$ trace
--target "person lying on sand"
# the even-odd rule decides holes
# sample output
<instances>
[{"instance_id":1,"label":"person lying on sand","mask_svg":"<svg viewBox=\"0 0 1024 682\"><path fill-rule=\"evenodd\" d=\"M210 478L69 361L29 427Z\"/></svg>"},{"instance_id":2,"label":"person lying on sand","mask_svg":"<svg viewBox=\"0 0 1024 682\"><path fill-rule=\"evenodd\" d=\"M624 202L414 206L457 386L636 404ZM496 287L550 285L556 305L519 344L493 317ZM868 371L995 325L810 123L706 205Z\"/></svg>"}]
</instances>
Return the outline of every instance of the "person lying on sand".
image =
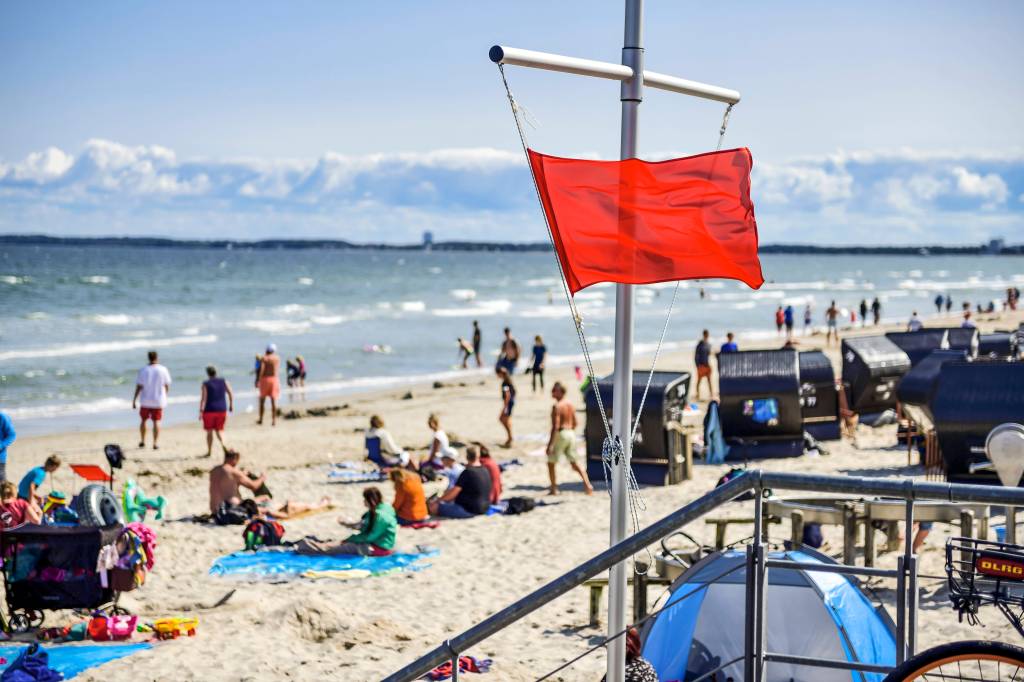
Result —
<instances>
[{"instance_id":1,"label":"person lying on sand","mask_svg":"<svg viewBox=\"0 0 1024 682\"><path fill-rule=\"evenodd\" d=\"M364 513L358 524L345 524L360 531L340 541L322 541L309 537L301 539L294 547L295 553L309 555L346 555L383 556L392 554L397 534L397 519L394 508L383 501L381 491L372 485L363 491L364 503L368 511Z\"/></svg>"},{"instance_id":2,"label":"person lying on sand","mask_svg":"<svg viewBox=\"0 0 1024 682\"><path fill-rule=\"evenodd\" d=\"M269 500L259 503L254 500L248 499L242 501L239 506L244 509L250 518L266 518L279 521L287 520L312 513L329 510L334 507L330 497L324 496L316 503L309 504L287 500L284 504L278 505Z\"/></svg>"},{"instance_id":3,"label":"person lying on sand","mask_svg":"<svg viewBox=\"0 0 1024 682\"><path fill-rule=\"evenodd\" d=\"M270 499L268 495L257 493L265 486L266 480L265 474L253 477L249 472L238 466L241 454L236 450L225 450L223 463L211 469L209 476L210 483L209 492L210 511L216 516L221 505L236 506L241 505L241 487L247 488L255 494L253 499L258 502Z\"/></svg>"}]
</instances>

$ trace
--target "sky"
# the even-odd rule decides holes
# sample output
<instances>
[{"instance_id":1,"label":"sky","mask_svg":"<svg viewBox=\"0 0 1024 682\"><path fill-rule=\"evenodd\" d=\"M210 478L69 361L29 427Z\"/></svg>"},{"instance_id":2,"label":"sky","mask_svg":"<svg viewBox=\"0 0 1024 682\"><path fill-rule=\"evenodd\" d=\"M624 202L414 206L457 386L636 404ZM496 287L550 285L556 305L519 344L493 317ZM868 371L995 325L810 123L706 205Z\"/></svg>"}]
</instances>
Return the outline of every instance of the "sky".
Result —
<instances>
[{"instance_id":1,"label":"sky","mask_svg":"<svg viewBox=\"0 0 1024 682\"><path fill-rule=\"evenodd\" d=\"M611 61L621 58L622 2L313 2L67 2L11 0L0 7L0 234L125 235L244 239L322 237L359 241L414 242L428 229L439 239L542 241L546 235L500 79L486 52L495 43ZM737 89L744 97L733 113L724 146L747 146L755 159L752 188L761 241L836 244L978 243L997 236L1024 243L1024 2L706 2L646 1L645 60L648 69ZM527 129L531 146L553 155L617 158L620 108L617 83L511 67L508 81L536 125ZM647 90L640 114L640 155L652 159L713 150L724 107L716 103Z\"/></svg>"}]
</instances>

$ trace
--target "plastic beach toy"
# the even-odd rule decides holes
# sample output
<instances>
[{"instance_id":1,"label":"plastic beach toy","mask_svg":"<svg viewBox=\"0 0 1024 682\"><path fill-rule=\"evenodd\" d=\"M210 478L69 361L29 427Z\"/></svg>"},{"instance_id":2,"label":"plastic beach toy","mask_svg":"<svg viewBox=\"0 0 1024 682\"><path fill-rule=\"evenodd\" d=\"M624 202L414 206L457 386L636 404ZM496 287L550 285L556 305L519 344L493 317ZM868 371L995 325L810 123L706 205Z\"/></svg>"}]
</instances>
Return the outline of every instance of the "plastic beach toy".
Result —
<instances>
[{"instance_id":1,"label":"plastic beach toy","mask_svg":"<svg viewBox=\"0 0 1024 682\"><path fill-rule=\"evenodd\" d=\"M189 636L195 636L198 625L198 618L175 618L159 619L153 623L153 629L159 639L164 640L177 638L182 634Z\"/></svg>"},{"instance_id":2,"label":"plastic beach toy","mask_svg":"<svg viewBox=\"0 0 1024 682\"><path fill-rule=\"evenodd\" d=\"M128 479L125 484L122 499L125 516L129 522L138 522L145 521L147 511L152 510L156 511L156 519L162 519L166 500L161 496L153 498L146 496L142 490L133 479Z\"/></svg>"}]
</instances>

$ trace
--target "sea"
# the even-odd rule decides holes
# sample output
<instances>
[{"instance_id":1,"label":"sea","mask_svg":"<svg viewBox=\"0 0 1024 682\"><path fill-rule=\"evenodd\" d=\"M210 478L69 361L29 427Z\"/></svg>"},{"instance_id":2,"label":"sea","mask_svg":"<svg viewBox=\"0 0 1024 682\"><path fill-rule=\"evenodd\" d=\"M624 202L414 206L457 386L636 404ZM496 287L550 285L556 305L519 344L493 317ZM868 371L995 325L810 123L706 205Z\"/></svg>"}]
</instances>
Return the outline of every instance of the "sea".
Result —
<instances>
[{"instance_id":1,"label":"sea","mask_svg":"<svg viewBox=\"0 0 1024 682\"><path fill-rule=\"evenodd\" d=\"M549 350L549 364L582 365L582 355L552 252L379 251L314 249L187 248L0 244L0 405L22 435L128 426L137 423L131 405L135 375L154 349L173 376L167 422L195 421L205 367L212 364L232 383L237 397L236 414L251 412L256 404L253 373L254 357L272 342L284 358L304 357L308 374L304 391L285 391L281 408L310 400L435 381L490 380L503 328L509 326L527 354L539 334ZM690 348L704 327L719 341L730 330L744 343L773 338L776 306L794 305L799 330L805 305L812 305L814 327L821 328L831 299L845 309L856 309L862 299L880 299L884 321L905 321L915 310L925 317L935 314L934 297L951 295L956 311L963 302L1001 305L1007 287L1024 288L1024 259L1011 256L768 255L761 257L766 284L756 292L734 281L696 281L636 287L634 353L651 355L659 340L673 296L675 300L665 339L666 349ZM612 285L598 285L579 292L575 298L592 354L597 360L612 357L616 292ZM471 338L473 320L479 320L483 339L483 369L459 369L457 337Z\"/></svg>"}]
</instances>

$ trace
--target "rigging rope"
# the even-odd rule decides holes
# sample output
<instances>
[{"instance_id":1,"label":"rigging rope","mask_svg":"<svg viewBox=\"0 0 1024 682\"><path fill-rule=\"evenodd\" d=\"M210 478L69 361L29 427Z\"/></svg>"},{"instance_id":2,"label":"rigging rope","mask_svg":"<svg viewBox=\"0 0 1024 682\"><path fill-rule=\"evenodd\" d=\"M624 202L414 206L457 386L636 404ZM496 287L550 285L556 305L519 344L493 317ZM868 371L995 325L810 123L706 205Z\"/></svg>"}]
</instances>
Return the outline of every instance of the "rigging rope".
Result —
<instances>
[{"instance_id":1,"label":"rigging rope","mask_svg":"<svg viewBox=\"0 0 1024 682\"><path fill-rule=\"evenodd\" d=\"M610 475L615 464L624 460L625 452L619 436L613 434L604 404L583 326L583 319L568 288L566 276L556 249L553 230L544 207L539 186L531 168L535 191L554 252L564 294L570 310L587 369L589 385L595 396L605 434L602 446L602 467L607 490L611 495ZM629 434L629 443L635 443L638 429L646 400L668 328L681 282L676 281L663 328L655 352L651 367L634 421ZM534 127L533 117L515 98L508 83L503 64L497 64L514 119L524 155L529 165L529 146L520 116ZM631 466L626 466L626 491L634 533L640 529L640 511L646 511L646 504ZM726 107L720 128L716 150L720 152L734 105L730 103ZM629 396L631 400L632 384L630 380ZM648 571L654 562L648 561ZM623 349L631 354L632 349ZM650 551L648 547L647 552L650 559Z\"/></svg>"}]
</instances>

